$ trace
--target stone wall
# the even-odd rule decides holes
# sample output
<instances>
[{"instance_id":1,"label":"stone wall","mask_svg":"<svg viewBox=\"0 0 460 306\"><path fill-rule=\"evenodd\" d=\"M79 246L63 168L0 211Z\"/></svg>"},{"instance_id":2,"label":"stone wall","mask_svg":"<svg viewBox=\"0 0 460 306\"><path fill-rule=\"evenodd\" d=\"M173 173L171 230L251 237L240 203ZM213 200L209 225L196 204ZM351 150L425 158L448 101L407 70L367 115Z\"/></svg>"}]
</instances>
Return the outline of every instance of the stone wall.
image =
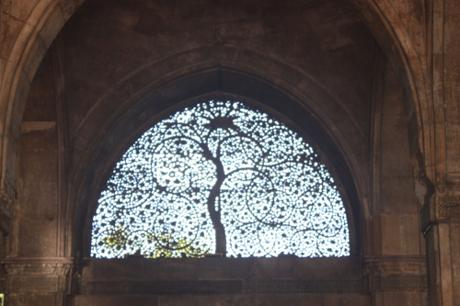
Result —
<instances>
[{"instance_id":1,"label":"stone wall","mask_svg":"<svg viewBox=\"0 0 460 306\"><path fill-rule=\"evenodd\" d=\"M0 108L1 159L0 214L1 218L0 257L5 258L0 276L0 288L6 291L9 305L115 305L121 302L153 305L449 305L456 305L459 282L456 259L460 249L458 242L458 129L458 66L456 62L458 10L454 0L420 1L335 1L234 1L230 3L211 1L115 1L89 0L73 15L81 1L1 1ZM162 114L187 99L217 92L252 98L282 110L285 96L293 103L284 105L286 115L312 128L312 134L324 148L336 173L340 173L350 196L355 244L353 260L322 264L313 261L281 258L271 261L228 262L223 259L207 259L191 264L154 262L142 259L102 262L87 259L89 232L97 195L114 162L135 137ZM62 25L72 15L71 19L61 31ZM58 31L60 35L48 49Z\"/></svg>"}]
</instances>

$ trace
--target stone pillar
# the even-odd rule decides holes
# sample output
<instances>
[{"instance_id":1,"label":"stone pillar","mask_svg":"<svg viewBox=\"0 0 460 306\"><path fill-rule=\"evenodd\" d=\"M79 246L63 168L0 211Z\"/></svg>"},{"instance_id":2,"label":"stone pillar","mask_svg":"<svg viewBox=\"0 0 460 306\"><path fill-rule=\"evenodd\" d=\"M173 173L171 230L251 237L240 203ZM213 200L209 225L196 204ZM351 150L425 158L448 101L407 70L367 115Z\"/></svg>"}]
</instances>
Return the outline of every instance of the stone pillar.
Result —
<instances>
[{"instance_id":1,"label":"stone pillar","mask_svg":"<svg viewBox=\"0 0 460 306\"><path fill-rule=\"evenodd\" d=\"M368 278L370 295L371 293L372 306L386 306L413 305L426 306L426 265L424 256L386 256L384 257L370 258L366 259L366 269Z\"/></svg>"},{"instance_id":2,"label":"stone pillar","mask_svg":"<svg viewBox=\"0 0 460 306\"><path fill-rule=\"evenodd\" d=\"M438 186L435 195L432 200L425 204L423 208L422 221L423 230L426 241L428 264L429 296L429 306L460 306L460 200L460 184L455 184L450 186Z\"/></svg>"},{"instance_id":3,"label":"stone pillar","mask_svg":"<svg viewBox=\"0 0 460 306\"><path fill-rule=\"evenodd\" d=\"M11 201L9 197L4 193L0 193L0 232L2 237L8 236L7 235L9 231L9 225L11 217L10 214L10 205ZM4 251L3 247L0 251L0 253ZM2 255L1 253L0 256Z\"/></svg>"},{"instance_id":4,"label":"stone pillar","mask_svg":"<svg viewBox=\"0 0 460 306\"><path fill-rule=\"evenodd\" d=\"M15 193L13 188L9 187L11 185L6 185L7 188L0 192L0 262L6 257L8 245L7 238L10 232L10 225L12 210L12 204L15 197ZM0 266L0 293L3 293L5 290L5 271Z\"/></svg>"},{"instance_id":5,"label":"stone pillar","mask_svg":"<svg viewBox=\"0 0 460 306\"><path fill-rule=\"evenodd\" d=\"M14 201L16 193L14 189L11 184L5 184L0 192L0 259L6 257L6 237L8 236L10 229L10 223L12 212L12 204Z\"/></svg>"},{"instance_id":6,"label":"stone pillar","mask_svg":"<svg viewBox=\"0 0 460 306\"><path fill-rule=\"evenodd\" d=\"M6 291L6 305L13 306L36 306L34 305L61 306L66 305L66 300L69 292L70 284L70 278L72 267L72 260L68 258L19 258L11 259L4 260L3 267L6 273L6 279L5 283Z\"/></svg>"}]
</instances>

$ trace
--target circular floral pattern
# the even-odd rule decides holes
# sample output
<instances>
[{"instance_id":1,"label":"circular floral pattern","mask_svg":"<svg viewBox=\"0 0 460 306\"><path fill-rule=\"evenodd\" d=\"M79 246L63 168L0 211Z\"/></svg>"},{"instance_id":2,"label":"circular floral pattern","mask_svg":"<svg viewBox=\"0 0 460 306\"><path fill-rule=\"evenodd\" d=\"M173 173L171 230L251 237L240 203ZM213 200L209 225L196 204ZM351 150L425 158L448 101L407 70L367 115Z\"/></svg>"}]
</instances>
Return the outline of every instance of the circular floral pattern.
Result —
<instances>
[{"instance_id":1,"label":"circular floral pattern","mask_svg":"<svg viewBox=\"0 0 460 306\"><path fill-rule=\"evenodd\" d=\"M350 254L348 225L344 204L332 177L313 149L298 134L267 114L236 101L214 101L210 100L184 109L157 123L143 134L125 153L115 168L99 198L97 211L93 219L91 256L101 258L115 258L137 253L150 258L167 257L199 257L216 253L228 256L243 257L270 257L288 253L302 257L315 257L346 256Z\"/></svg>"}]
</instances>

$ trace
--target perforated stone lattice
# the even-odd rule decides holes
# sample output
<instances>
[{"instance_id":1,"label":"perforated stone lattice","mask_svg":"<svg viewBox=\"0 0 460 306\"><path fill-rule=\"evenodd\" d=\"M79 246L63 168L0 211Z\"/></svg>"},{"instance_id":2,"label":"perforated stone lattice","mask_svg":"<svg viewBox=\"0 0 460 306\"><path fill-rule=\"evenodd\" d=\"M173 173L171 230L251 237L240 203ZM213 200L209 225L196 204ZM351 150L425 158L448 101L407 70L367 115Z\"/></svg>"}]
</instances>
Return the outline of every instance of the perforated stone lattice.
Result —
<instances>
[{"instance_id":1,"label":"perforated stone lattice","mask_svg":"<svg viewBox=\"0 0 460 306\"><path fill-rule=\"evenodd\" d=\"M99 199L96 213L93 219L91 256L99 258L115 258L137 253L151 258L166 257L199 257L216 253L228 256L243 257L272 257L281 254L292 254L301 257L315 257L346 256L350 253L348 224L343 201L331 175L312 148L300 135L272 117L241 102L211 100L181 110L160 121L142 135L125 153L114 169Z\"/></svg>"}]
</instances>

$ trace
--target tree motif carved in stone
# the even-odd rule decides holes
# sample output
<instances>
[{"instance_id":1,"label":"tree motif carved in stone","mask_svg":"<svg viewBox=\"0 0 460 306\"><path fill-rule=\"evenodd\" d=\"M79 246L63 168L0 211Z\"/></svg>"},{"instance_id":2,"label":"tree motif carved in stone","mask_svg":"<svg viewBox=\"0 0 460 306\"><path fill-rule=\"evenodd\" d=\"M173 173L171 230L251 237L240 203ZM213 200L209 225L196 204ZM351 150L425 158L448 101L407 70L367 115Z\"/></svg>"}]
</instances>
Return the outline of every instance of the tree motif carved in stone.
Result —
<instances>
[{"instance_id":1,"label":"tree motif carved in stone","mask_svg":"<svg viewBox=\"0 0 460 306\"><path fill-rule=\"evenodd\" d=\"M349 256L349 235L347 218L343 201L333 178L312 147L296 132L266 113L252 108L240 102L228 101L207 101L174 113L148 130L129 148L115 167L99 199L99 204L93 220L91 255L95 257L121 257L131 254L139 254L150 258L167 257L201 257L210 254L239 257L267 257L289 254L305 257Z\"/></svg>"}]
</instances>

